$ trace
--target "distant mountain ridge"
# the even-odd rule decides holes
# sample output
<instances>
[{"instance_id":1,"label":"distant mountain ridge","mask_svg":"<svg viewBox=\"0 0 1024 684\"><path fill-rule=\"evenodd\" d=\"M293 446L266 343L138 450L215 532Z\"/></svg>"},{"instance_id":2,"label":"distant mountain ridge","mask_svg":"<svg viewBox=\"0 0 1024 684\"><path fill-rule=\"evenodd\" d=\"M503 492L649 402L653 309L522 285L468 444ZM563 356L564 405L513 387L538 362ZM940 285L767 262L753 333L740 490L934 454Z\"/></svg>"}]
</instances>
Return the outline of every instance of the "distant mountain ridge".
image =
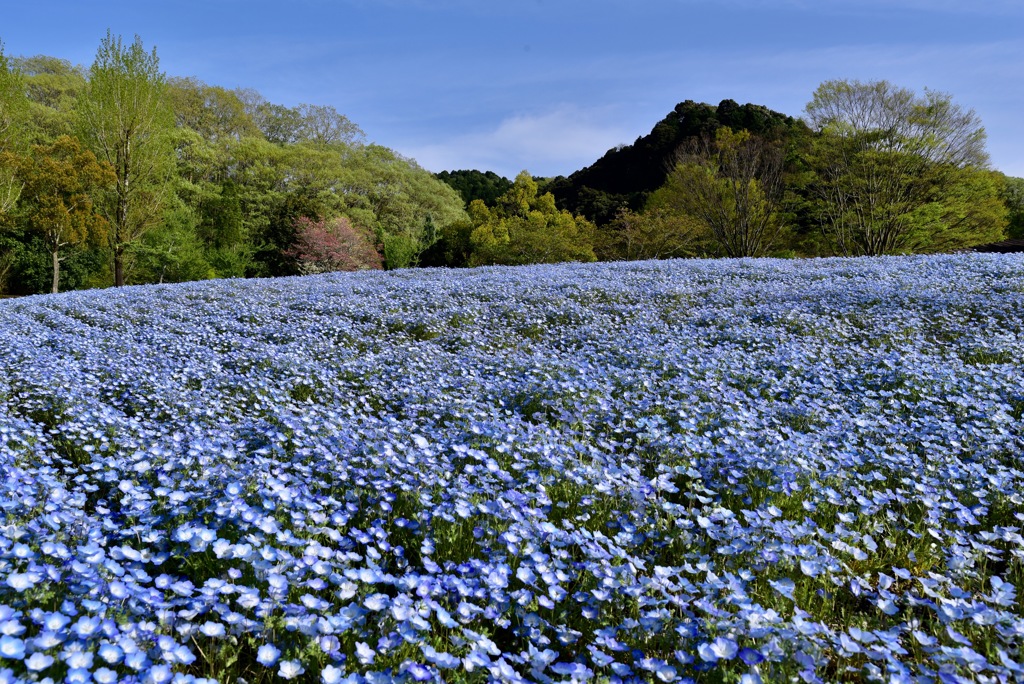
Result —
<instances>
[{"instance_id":1,"label":"distant mountain ridge","mask_svg":"<svg viewBox=\"0 0 1024 684\"><path fill-rule=\"evenodd\" d=\"M680 103L646 135L638 137L633 144L613 148L592 164L566 177L557 177L545 188L555 196L559 207L583 215L600 224L608 223L623 206L639 211L649 194L661 186L675 164L679 149L689 140L705 134L713 135L718 128L727 126L735 130L746 129L752 133L776 140L787 138L798 131L805 131L806 127L801 120L772 110L764 106L749 103L741 105L727 98L716 106L687 100Z\"/></svg>"}]
</instances>

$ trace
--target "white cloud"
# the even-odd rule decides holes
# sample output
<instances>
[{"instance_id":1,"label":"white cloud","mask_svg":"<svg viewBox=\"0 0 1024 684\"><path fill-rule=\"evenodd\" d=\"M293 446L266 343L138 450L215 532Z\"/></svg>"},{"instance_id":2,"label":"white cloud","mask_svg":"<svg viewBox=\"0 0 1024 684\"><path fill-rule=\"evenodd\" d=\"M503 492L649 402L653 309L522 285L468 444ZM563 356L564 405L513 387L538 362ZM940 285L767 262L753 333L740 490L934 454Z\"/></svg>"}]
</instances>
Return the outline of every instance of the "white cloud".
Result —
<instances>
[{"instance_id":1,"label":"white cloud","mask_svg":"<svg viewBox=\"0 0 1024 684\"><path fill-rule=\"evenodd\" d=\"M609 122L613 116L607 111L591 111L572 106L560 106L545 112L509 116L492 128L450 136L446 139L424 145L398 146L401 152L414 158L422 167L435 172L460 169L491 170L510 178L525 169L536 175L566 175L592 163L612 147L631 141L636 136L619 123Z\"/></svg>"}]
</instances>

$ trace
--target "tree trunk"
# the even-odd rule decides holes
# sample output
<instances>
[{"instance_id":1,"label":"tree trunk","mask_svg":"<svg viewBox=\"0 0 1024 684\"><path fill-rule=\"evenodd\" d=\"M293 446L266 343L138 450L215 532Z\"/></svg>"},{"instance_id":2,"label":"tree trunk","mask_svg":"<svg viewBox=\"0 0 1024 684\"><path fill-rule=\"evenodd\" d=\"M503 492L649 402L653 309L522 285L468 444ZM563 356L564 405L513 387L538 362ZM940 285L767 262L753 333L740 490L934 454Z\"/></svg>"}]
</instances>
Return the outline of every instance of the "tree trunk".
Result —
<instances>
[{"instance_id":1,"label":"tree trunk","mask_svg":"<svg viewBox=\"0 0 1024 684\"><path fill-rule=\"evenodd\" d=\"M123 258L123 252L120 248L115 248L114 255L114 287L122 287L125 283L124 279Z\"/></svg>"},{"instance_id":2,"label":"tree trunk","mask_svg":"<svg viewBox=\"0 0 1024 684\"><path fill-rule=\"evenodd\" d=\"M52 253L52 267L53 271L52 286L51 292L54 294L58 293L60 264L58 256L58 251L54 250Z\"/></svg>"}]
</instances>

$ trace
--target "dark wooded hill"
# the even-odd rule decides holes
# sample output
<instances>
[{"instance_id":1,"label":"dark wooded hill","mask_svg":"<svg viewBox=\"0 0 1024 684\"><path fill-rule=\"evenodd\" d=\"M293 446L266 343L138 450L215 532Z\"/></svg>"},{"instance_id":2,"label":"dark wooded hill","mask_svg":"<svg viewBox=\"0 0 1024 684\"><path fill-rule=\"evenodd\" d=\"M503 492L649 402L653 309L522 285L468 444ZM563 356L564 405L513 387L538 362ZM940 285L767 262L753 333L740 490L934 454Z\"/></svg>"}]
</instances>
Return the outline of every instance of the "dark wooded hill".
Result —
<instances>
[{"instance_id":1,"label":"dark wooded hill","mask_svg":"<svg viewBox=\"0 0 1024 684\"><path fill-rule=\"evenodd\" d=\"M689 140L705 135L713 135L719 127L727 126L735 130L744 129L773 140L786 140L809 130L801 120L755 104L740 104L728 99L715 106L690 100L680 103L645 136L638 137L633 144L613 148L593 164L566 177L556 177L544 188L553 193L560 207L585 216L599 224L607 223L623 207L640 210L648 194L664 184L668 173L675 165L680 148Z\"/></svg>"}]
</instances>

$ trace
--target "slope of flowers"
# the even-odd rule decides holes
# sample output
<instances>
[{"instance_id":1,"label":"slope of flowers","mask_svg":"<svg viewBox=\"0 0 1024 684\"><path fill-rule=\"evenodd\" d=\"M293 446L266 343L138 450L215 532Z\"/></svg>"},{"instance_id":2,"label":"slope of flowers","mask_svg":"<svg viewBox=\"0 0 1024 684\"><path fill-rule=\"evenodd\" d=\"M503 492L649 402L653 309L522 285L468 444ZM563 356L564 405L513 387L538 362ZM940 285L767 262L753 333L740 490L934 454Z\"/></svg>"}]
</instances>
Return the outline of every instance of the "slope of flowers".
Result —
<instances>
[{"instance_id":1,"label":"slope of flowers","mask_svg":"<svg viewBox=\"0 0 1024 684\"><path fill-rule=\"evenodd\" d=\"M892 259L689 261L342 275L108 290L3 302L0 311L0 679L80 682L295 681L743 681L1024 681L1024 429L1024 260L1015 256L975 255Z\"/></svg>"}]
</instances>

